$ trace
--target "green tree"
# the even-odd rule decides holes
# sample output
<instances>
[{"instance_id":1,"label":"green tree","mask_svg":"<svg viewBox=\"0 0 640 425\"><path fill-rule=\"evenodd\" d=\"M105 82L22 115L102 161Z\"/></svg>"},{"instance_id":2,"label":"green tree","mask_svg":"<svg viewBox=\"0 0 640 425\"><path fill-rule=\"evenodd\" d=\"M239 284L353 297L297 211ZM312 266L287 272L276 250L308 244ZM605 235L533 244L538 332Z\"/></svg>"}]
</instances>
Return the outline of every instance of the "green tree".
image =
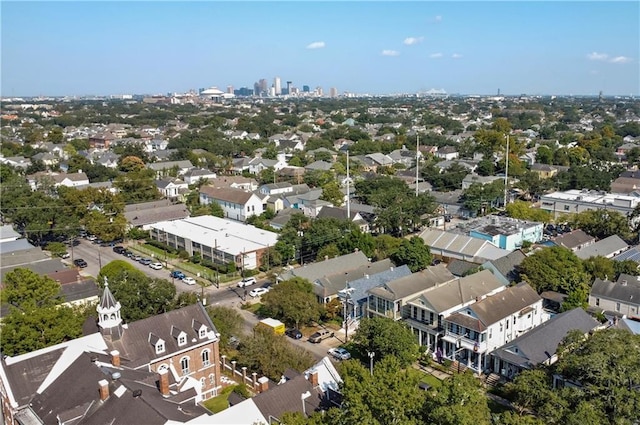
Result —
<instances>
[{"instance_id":1,"label":"green tree","mask_svg":"<svg viewBox=\"0 0 640 425\"><path fill-rule=\"evenodd\" d=\"M65 244L61 242L51 242L46 245L45 249L51 252L51 254L55 256L59 256L67 252L67 248Z\"/></svg>"},{"instance_id":2,"label":"green tree","mask_svg":"<svg viewBox=\"0 0 640 425\"><path fill-rule=\"evenodd\" d=\"M533 208L533 204L528 202L516 200L515 202L509 203L506 207L506 211L509 217L516 218L516 219L533 221L547 223L551 221L550 213L544 210L537 208Z\"/></svg>"},{"instance_id":3,"label":"green tree","mask_svg":"<svg viewBox=\"0 0 640 425\"><path fill-rule=\"evenodd\" d=\"M616 211L603 209L598 210L588 210L569 216L568 220L572 227L581 229L587 233L599 239L603 239L613 235L619 235L622 239L630 239L630 228L627 218L622 214Z\"/></svg>"},{"instance_id":4,"label":"green tree","mask_svg":"<svg viewBox=\"0 0 640 425\"><path fill-rule=\"evenodd\" d=\"M396 358L401 367L406 367L416 361L419 354L419 346L415 336L409 328L404 323L381 317L374 317L370 318L363 318L360 322L358 329L352 341L365 358L367 352L375 352L376 359L383 359L388 356L392 356Z\"/></svg>"},{"instance_id":5,"label":"green tree","mask_svg":"<svg viewBox=\"0 0 640 425\"><path fill-rule=\"evenodd\" d=\"M297 370L305 370L315 363L313 358L309 352L300 347L292 345L282 336L276 335L270 330L259 327L256 327L252 336L247 336L240 344L238 348L238 362L249 369L263 374L275 381L279 381L284 371L290 368Z\"/></svg>"},{"instance_id":6,"label":"green tree","mask_svg":"<svg viewBox=\"0 0 640 425\"><path fill-rule=\"evenodd\" d=\"M527 282L535 289L539 292L547 290L559 291L567 294L576 289L590 286L590 276L584 269L583 263L574 253L567 249L562 247L555 246L541 249L524 259L520 266L521 279Z\"/></svg>"},{"instance_id":7,"label":"green tree","mask_svg":"<svg viewBox=\"0 0 640 425\"><path fill-rule=\"evenodd\" d=\"M317 298L313 292L312 285L308 280L296 277L292 279L282 282L275 286L267 293L262 296L262 301L265 314L283 321L288 324L294 325L298 328L300 324L307 324L313 321L319 320L322 312L322 306L318 303Z\"/></svg>"},{"instance_id":8,"label":"green tree","mask_svg":"<svg viewBox=\"0 0 640 425\"><path fill-rule=\"evenodd\" d=\"M490 413L486 397L477 379L471 373L457 374L443 381L441 387L437 389L434 395L426 398L424 409L424 423L444 425L490 425Z\"/></svg>"},{"instance_id":9,"label":"green tree","mask_svg":"<svg viewBox=\"0 0 640 425\"><path fill-rule=\"evenodd\" d=\"M227 346L231 336L238 336L242 330L244 322L242 317L235 309L224 306L211 306L207 308L207 312L213 323L220 334L221 346Z\"/></svg>"},{"instance_id":10,"label":"green tree","mask_svg":"<svg viewBox=\"0 0 640 425\"><path fill-rule=\"evenodd\" d=\"M343 202L344 196L339 186L335 181L332 181L327 183L322 186L322 194L320 198L321 199L331 203L332 204L337 207L341 206Z\"/></svg>"},{"instance_id":11,"label":"green tree","mask_svg":"<svg viewBox=\"0 0 640 425\"><path fill-rule=\"evenodd\" d=\"M615 269L614 265L615 261L611 259L600 256L596 256L582 261L584 265L586 271L591 275L593 279L598 278L604 280L615 280L617 275Z\"/></svg>"},{"instance_id":12,"label":"green tree","mask_svg":"<svg viewBox=\"0 0 640 425\"><path fill-rule=\"evenodd\" d=\"M407 240L404 238L397 249L391 256L392 261L397 265L401 265L406 264L413 273L424 269L430 265L432 261L432 257L428 246L424 244L424 240L416 235Z\"/></svg>"},{"instance_id":13,"label":"green tree","mask_svg":"<svg viewBox=\"0 0 640 425\"><path fill-rule=\"evenodd\" d=\"M18 268L8 273L5 278L2 299L9 304L9 312L3 319L0 329L0 342L3 354L13 356L43 348L78 337L82 334L83 314L69 307L58 305L63 299L60 294L60 285L49 277L39 275L27 269Z\"/></svg>"},{"instance_id":14,"label":"green tree","mask_svg":"<svg viewBox=\"0 0 640 425\"><path fill-rule=\"evenodd\" d=\"M342 409L336 409L329 414L330 423L341 425L369 424L376 425L396 424L415 425L423 423L420 416L425 394L418 387L419 375L411 369L404 369L396 358L391 355L381 360L376 362L373 375L361 363L354 361L348 361L343 364L342 371L343 382L341 386L343 397Z\"/></svg>"}]
</instances>

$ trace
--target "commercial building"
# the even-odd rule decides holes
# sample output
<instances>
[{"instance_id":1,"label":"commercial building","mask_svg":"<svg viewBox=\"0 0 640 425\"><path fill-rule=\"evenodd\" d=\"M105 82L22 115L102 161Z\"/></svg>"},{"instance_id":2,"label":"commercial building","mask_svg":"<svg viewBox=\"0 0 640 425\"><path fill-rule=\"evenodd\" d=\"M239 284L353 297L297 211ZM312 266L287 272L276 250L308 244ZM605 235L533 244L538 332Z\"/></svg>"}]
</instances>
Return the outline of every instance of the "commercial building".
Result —
<instances>
[{"instance_id":1,"label":"commercial building","mask_svg":"<svg viewBox=\"0 0 640 425\"><path fill-rule=\"evenodd\" d=\"M564 192L556 192L541 196L541 209L548 211L556 218L561 215L566 214L574 214L589 210L599 210L604 209L618 212L626 216L632 212L640 202L640 197L630 195L616 194L598 191L580 190L569 190Z\"/></svg>"},{"instance_id":2,"label":"commercial building","mask_svg":"<svg viewBox=\"0 0 640 425\"><path fill-rule=\"evenodd\" d=\"M184 250L191 256L197 253L204 259L220 264L224 263L235 262L237 269L255 269L260 266L263 254L272 249L277 241L278 234L249 225L245 225L234 221L208 215L178 220L159 222L150 226L150 234L151 238L180 250Z\"/></svg>"}]
</instances>

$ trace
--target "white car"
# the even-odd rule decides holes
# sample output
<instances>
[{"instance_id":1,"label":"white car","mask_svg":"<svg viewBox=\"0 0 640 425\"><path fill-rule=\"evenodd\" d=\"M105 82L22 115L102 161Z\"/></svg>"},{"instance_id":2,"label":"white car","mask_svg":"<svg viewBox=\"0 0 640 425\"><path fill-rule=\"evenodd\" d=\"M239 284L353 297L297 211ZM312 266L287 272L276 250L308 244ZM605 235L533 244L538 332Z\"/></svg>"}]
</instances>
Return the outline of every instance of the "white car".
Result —
<instances>
[{"instance_id":1,"label":"white car","mask_svg":"<svg viewBox=\"0 0 640 425\"><path fill-rule=\"evenodd\" d=\"M258 297L267 293L268 291L269 293L269 288L256 288L252 290L251 290L249 294L252 297Z\"/></svg>"},{"instance_id":2,"label":"white car","mask_svg":"<svg viewBox=\"0 0 640 425\"><path fill-rule=\"evenodd\" d=\"M158 262L154 263L152 263L148 266L151 268L155 270L159 270L163 268L162 264Z\"/></svg>"},{"instance_id":3,"label":"white car","mask_svg":"<svg viewBox=\"0 0 640 425\"><path fill-rule=\"evenodd\" d=\"M197 283L195 279L192 277L187 277L189 276L182 278L182 282L189 285L194 285Z\"/></svg>"},{"instance_id":4,"label":"white car","mask_svg":"<svg viewBox=\"0 0 640 425\"><path fill-rule=\"evenodd\" d=\"M248 286L255 284L257 282L256 278L252 277L247 277L238 282L238 287L242 288Z\"/></svg>"},{"instance_id":5,"label":"white car","mask_svg":"<svg viewBox=\"0 0 640 425\"><path fill-rule=\"evenodd\" d=\"M351 357L350 353L345 349L340 347L338 348L332 348L328 350L328 353L338 360L349 360Z\"/></svg>"}]
</instances>

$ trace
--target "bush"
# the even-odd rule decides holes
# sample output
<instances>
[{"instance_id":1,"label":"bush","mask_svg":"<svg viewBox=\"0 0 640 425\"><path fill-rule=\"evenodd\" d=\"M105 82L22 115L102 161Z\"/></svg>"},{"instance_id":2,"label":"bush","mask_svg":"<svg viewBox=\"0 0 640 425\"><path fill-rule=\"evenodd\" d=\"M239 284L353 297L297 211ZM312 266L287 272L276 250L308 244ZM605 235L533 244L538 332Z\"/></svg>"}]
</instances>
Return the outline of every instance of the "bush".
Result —
<instances>
[{"instance_id":1,"label":"bush","mask_svg":"<svg viewBox=\"0 0 640 425\"><path fill-rule=\"evenodd\" d=\"M132 228L128 231L127 236L127 238L130 239L136 240L140 240L149 238L149 232L138 228Z\"/></svg>"},{"instance_id":2,"label":"bush","mask_svg":"<svg viewBox=\"0 0 640 425\"><path fill-rule=\"evenodd\" d=\"M189 255L187 251L185 250L180 250L178 253L178 257L181 259L185 260L189 258Z\"/></svg>"},{"instance_id":3,"label":"bush","mask_svg":"<svg viewBox=\"0 0 640 425\"><path fill-rule=\"evenodd\" d=\"M242 383L233 388L233 392L240 395L246 399L251 397L251 395L248 390L246 386L246 384Z\"/></svg>"},{"instance_id":4,"label":"bush","mask_svg":"<svg viewBox=\"0 0 640 425\"><path fill-rule=\"evenodd\" d=\"M177 254L178 251L176 249L169 246L161 242L154 240L147 240L147 244L148 244L159 249L166 251L171 254Z\"/></svg>"}]
</instances>

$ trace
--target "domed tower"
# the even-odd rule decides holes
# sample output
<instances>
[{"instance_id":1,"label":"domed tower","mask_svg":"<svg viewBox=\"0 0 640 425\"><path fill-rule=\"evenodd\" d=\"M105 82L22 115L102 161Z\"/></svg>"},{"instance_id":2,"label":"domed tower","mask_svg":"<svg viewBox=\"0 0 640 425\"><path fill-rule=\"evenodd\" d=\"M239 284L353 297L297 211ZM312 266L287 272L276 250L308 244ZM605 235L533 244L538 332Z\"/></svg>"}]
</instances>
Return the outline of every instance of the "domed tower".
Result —
<instances>
[{"instance_id":1,"label":"domed tower","mask_svg":"<svg viewBox=\"0 0 640 425\"><path fill-rule=\"evenodd\" d=\"M116 301L108 286L108 280L105 276L104 281L104 290L99 304L96 308L98 315L98 324L102 334L106 336L109 335L114 339L119 339L123 331L121 313L120 315L121 304Z\"/></svg>"}]
</instances>

